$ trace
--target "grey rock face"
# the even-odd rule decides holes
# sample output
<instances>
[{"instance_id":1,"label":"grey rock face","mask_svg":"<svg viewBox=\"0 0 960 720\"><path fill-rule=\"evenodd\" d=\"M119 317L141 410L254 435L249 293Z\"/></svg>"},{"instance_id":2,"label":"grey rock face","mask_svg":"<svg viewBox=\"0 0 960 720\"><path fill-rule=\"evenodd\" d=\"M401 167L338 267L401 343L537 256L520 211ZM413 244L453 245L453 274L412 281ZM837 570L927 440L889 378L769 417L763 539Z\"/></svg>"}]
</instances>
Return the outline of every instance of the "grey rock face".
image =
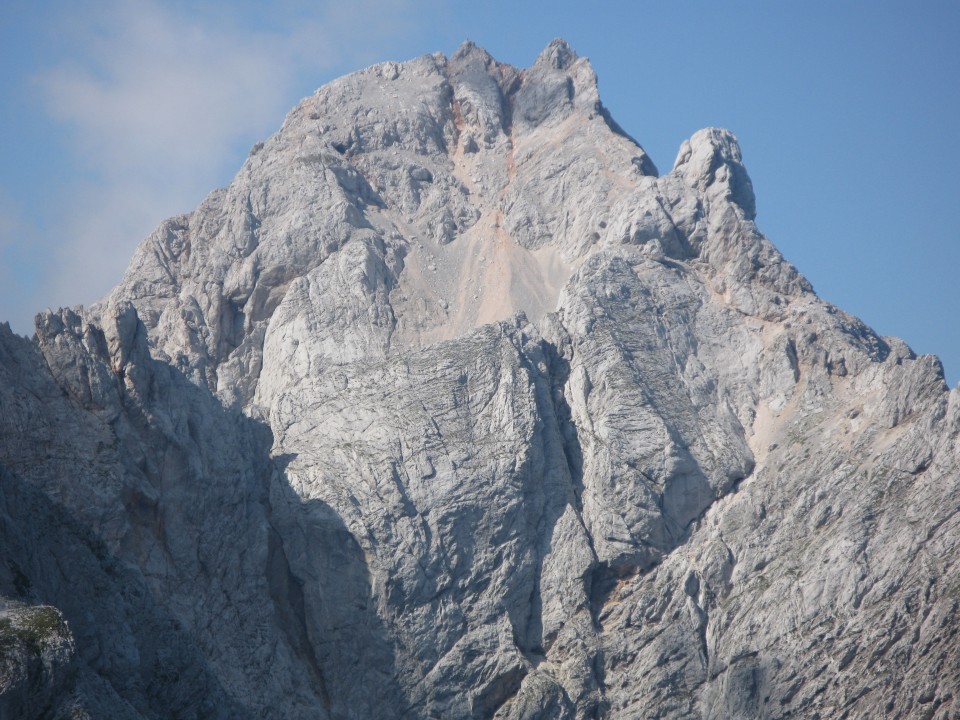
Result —
<instances>
[{"instance_id":1,"label":"grey rock face","mask_svg":"<svg viewBox=\"0 0 960 720\"><path fill-rule=\"evenodd\" d=\"M919 357L821 300L757 228L754 191L732 133L707 128L682 145L673 170L663 176L602 106L590 63L557 40L525 71L503 65L469 42L453 54L379 65L331 83L293 109L276 135L255 147L235 180L187 215L166 221L140 246L122 283L95 308L40 314L34 343L0 330L1 594L22 607L55 606L70 628L57 636L63 661L44 662L37 696L63 714L126 717L631 718L954 717L958 685L958 409L935 357ZM19 681L8 680L8 707L26 707Z\"/></svg>"},{"instance_id":2,"label":"grey rock face","mask_svg":"<svg viewBox=\"0 0 960 720\"><path fill-rule=\"evenodd\" d=\"M73 651L72 639L57 609L45 606L35 607L13 605L0 610L0 717L13 718L26 716L34 705L50 707L58 703L64 692L65 679L69 674Z\"/></svg>"}]
</instances>

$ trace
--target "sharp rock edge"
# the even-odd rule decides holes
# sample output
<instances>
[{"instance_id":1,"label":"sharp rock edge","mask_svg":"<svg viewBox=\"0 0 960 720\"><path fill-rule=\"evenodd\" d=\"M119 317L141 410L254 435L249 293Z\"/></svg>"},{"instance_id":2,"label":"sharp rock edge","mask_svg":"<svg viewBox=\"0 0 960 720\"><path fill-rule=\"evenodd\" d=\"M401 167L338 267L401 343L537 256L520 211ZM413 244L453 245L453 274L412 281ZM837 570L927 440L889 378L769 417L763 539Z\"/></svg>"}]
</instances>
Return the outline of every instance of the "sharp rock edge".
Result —
<instances>
[{"instance_id":1,"label":"sharp rock edge","mask_svg":"<svg viewBox=\"0 0 960 720\"><path fill-rule=\"evenodd\" d=\"M958 404L935 357L920 357L823 301L756 228L754 192L732 133L707 128L683 143L672 171L663 175L602 106L591 64L558 39L523 71L501 63L470 42L454 53L381 64L329 83L293 109L275 135L254 147L236 178L190 213L166 221L139 247L120 286L93 308L41 313L31 342L0 326L0 593L0 716L27 718L615 718L955 717L958 710Z\"/></svg>"}]
</instances>

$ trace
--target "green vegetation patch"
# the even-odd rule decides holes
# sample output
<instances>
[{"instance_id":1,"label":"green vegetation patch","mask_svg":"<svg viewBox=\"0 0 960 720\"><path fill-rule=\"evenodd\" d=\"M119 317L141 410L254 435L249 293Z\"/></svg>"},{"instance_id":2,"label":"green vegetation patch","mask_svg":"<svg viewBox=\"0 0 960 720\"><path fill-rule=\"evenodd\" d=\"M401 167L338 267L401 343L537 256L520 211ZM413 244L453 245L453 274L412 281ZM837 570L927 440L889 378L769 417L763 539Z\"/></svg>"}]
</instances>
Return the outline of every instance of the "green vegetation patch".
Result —
<instances>
[{"instance_id":1,"label":"green vegetation patch","mask_svg":"<svg viewBox=\"0 0 960 720\"><path fill-rule=\"evenodd\" d=\"M34 607L20 607L9 609L5 617L0 617L0 651L6 651L22 643L27 645L32 651L39 653L64 635L60 613L52 606L36 606Z\"/></svg>"}]
</instances>

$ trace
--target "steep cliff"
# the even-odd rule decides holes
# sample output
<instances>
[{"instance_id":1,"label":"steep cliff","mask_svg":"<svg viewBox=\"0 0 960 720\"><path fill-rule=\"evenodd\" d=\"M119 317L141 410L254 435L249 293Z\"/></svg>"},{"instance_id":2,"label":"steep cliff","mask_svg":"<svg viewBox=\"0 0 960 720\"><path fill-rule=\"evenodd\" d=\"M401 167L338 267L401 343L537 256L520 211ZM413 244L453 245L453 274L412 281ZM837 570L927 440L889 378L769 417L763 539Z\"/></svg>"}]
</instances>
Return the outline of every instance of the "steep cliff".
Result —
<instances>
[{"instance_id":1,"label":"steep cliff","mask_svg":"<svg viewBox=\"0 0 960 720\"><path fill-rule=\"evenodd\" d=\"M335 81L294 107L277 134L255 147L234 181L189 214L166 221L140 246L121 285L95 307L40 314L34 342L0 329L0 588L10 617L48 617L48 640L31 640L21 621L0 626L0 712L39 717L620 718L955 717L960 680L958 531L960 409L935 357L920 357L823 301L755 226L755 196L733 134L703 129L682 145L673 169L661 177L643 149L618 126L600 102L595 73L563 42L554 40L528 70L503 65L469 42L452 55L382 64Z\"/></svg>"}]
</instances>

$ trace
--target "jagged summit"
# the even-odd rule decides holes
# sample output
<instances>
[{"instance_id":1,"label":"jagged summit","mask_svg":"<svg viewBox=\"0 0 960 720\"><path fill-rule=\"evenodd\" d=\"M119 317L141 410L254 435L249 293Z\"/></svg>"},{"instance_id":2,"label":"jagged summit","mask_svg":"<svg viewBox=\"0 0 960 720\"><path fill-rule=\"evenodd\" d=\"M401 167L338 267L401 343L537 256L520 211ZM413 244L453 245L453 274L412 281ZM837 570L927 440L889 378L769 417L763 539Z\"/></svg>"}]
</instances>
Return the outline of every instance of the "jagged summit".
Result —
<instances>
[{"instance_id":1,"label":"jagged summit","mask_svg":"<svg viewBox=\"0 0 960 720\"><path fill-rule=\"evenodd\" d=\"M756 217L756 204L752 183L743 164L740 148L736 138L730 131L717 128L707 128L699 131L682 144L674 164L674 171L682 174L690 185L702 190L717 182L726 187L729 199L742 209L747 219L752 220Z\"/></svg>"},{"instance_id":2,"label":"jagged summit","mask_svg":"<svg viewBox=\"0 0 960 720\"><path fill-rule=\"evenodd\" d=\"M0 325L0 714L21 717L475 719L898 717L951 717L960 693L957 598L960 581L960 407L935 357L920 356L823 301L755 226L755 197L733 134L709 127L683 143L672 171L663 175L602 106L591 64L557 39L527 69L514 69L468 41L453 53L379 64L326 85L292 109L276 134L255 146L234 181L189 213L166 221L140 245L121 284L93 309L42 313L33 344Z\"/></svg>"},{"instance_id":3,"label":"jagged summit","mask_svg":"<svg viewBox=\"0 0 960 720\"><path fill-rule=\"evenodd\" d=\"M323 306L343 304L336 339L314 334L296 350L335 363L433 343L521 312L534 321L557 308L561 289L591 255L625 244L645 245L679 259L699 254L704 236L702 222L687 226L670 211L692 187L708 196L731 196L749 219L753 216L752 190L732 134L714 132L709 143L699 134L683 146L691 158L662 179L643 149L621 131L600 103L594 70L562 40L554 40L529 69L521 71L499 62L469 40L449 57L424 56L405 63L385 63L335 81L293 109L279 132L252 155L230 187L211 196L195 213L168 221L140 249L114 298L134 298L159 350L174 359L188 347L207 382L229 394L246 385L241 402L252 402L255 386L235 373L260 362L260 354L292 341L277 334L286 317L296 326ZM370 301L383 308L374 318L355 323ZM714 146L724 170L714 168ZM265 332L263 341L243 342ZM210 277L223 284L211 290ZM327 220L317 223L318 207Z\"/></svg>"},{"instance_id":4,"label":"jagged summit","mask_svg":"<svg viewBox=\"0 0 960 720\"><path fill-rule=\"evenodd\" d=\"M565 40L561 38L556 38L542 51L535 62L535 66L544 65L557 70L567 70L578 58L577 54Z\"/></svg>"},{"instance_id":5,"label":"jagged summit","mask_svg":"<svg viewBox=\"0 0 960 720\"><path fill-rule=\"evenodd\" d=\"M450 57L450 61L454 63L461 63L471 58L479 58L485 64L496 62L487 50L479 46L473 41L468 39L463 42L454 52Z\"/></svg>"}]
</instances>

